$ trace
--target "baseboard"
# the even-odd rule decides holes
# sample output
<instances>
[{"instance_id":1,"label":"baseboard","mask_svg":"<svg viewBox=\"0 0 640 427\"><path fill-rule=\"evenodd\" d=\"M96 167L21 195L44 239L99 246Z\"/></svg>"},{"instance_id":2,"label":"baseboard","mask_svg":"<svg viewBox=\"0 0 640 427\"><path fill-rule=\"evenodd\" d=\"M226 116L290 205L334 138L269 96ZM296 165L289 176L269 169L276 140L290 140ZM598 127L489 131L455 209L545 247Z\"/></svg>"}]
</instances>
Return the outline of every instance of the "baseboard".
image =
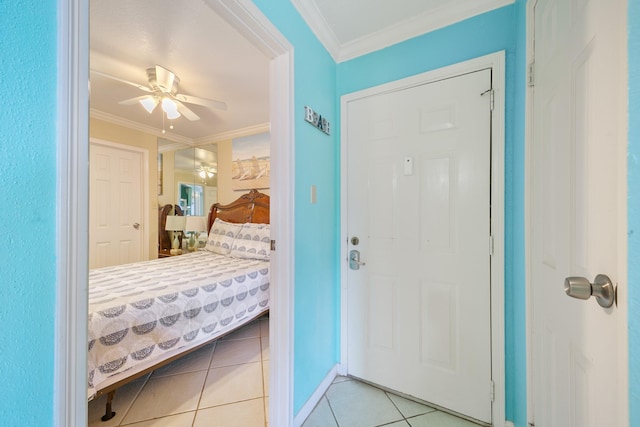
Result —
<instances>
[{"instance_id":1,"label":"baseboard","mask_svg":"<svg viewBox=\"0 0 640 427\"><path fill-rule=\"evenodd\" d=\"M509 421L505 421L505 427L515 427L513 423L514 422Z\"/></svg>"},{"instance_id":2,"label":"baseboard","mask_svg":"<svg viewBox=\"0 0 640 427\"><path fill-rule=\"evenodd\" d=\"M330 371L300 410L295 416L293 422L293 427L300 427L315 408L330 386L338 373L338 365L335 365Z\"/></svg>"}]
</instances>

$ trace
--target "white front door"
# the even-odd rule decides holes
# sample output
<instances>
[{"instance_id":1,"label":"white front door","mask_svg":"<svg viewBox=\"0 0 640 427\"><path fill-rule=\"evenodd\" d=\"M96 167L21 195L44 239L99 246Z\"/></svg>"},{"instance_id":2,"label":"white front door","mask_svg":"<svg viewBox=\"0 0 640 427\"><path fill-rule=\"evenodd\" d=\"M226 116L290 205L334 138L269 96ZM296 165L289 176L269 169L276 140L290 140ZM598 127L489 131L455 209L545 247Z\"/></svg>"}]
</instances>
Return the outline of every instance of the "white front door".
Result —
<instances>
[{"instance_id":1,"label":"white front door","mask_svg":"<svg viewBox=\"0 0 640 427\"><path fill-rule=\"evenodd\" d=\"M143 260L143 232L142 207L143 203L142 174L144 170L142 153L95 143L90 143L90 176L89 263L90 269L139 261Z\"/></svg>"},{"instance_id":2,"label":"white front door","mask_svg":"<svg viewBox=\"0 0 640 427\"><path fill-rule=\"evenodd\" d=\"M533 421L536 426L561 427L621 427L627 425L625 342L626 327L624 309L618 306L627 304L624 298L626 262L625 184L626 90L625 54L626 50L626 1L593 0L589 1L539 0L533 5L535 40L535 65L533 95L533 111L529 191L530 195L529 246L532 339ZM598 274L607 275L620 289L618 303L609 308L602 308L593 297L587 300L571 298L564 293L565 278L571 276L587 278L592 283Z\"/></svg>"},{"instance_id":3,"label":"white front door","mask_svg":"<svg viewBox=\"0 0 640 427\"><path fill-rule=\"evenodd\" d=\"M348 272L348 370L349 374L413 396L487 423L491 423L491 286L490 271L491 111L490 90L492 86L491 69L485 69L455 77L354 100L347 103L347 193L348 251L358 251L363 266Z\"/></svg>"}]
</instances>

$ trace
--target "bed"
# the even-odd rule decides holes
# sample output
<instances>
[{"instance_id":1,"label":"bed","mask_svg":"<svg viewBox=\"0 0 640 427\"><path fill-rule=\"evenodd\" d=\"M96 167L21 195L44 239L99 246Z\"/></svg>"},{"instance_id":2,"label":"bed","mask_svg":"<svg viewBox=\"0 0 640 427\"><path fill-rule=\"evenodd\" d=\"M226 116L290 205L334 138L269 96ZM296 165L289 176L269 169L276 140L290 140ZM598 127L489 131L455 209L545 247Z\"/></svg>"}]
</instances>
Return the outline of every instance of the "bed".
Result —
<instances>
[{"instance_id":1,"label":"bed","mask_svg":"<svg viewBox=\"0 0 640 427\"><path fill-rule=\"evenodd\" d=\"M228 205L214 204L209 211L207 248L183 255L91 270L89 274L88 385L88 400L107 393L106 421L115 415L111 407L114 394L117 388L213 341L267 312L269 308L269 262L270 246L269 223L269 196L252 190Z\"/></svg>"}]
</instances>

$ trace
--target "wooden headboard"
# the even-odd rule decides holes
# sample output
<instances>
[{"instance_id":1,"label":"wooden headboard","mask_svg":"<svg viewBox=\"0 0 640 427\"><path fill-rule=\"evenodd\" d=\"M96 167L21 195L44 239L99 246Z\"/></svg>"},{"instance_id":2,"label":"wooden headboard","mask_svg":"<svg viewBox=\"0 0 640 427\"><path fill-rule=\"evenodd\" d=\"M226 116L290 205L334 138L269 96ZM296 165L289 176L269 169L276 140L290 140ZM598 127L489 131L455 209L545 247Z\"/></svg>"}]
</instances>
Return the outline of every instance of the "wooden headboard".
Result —
<instances>
[{"instance_id":1,"label":"wooden headboard","mask_svg":"<svg viewBox=\"0 0 640 427\"><path fill-rule=\"evenodd\" d=\"M211 206L208 216L207 228L208 232L216 218L229 222L240 223L245 223L249 222L256 223L270 223L270 198L268 195L261 193L254 189L248 193L243 195L236 200L226 205L218 203Z\"/></svg>"}]
</instances>

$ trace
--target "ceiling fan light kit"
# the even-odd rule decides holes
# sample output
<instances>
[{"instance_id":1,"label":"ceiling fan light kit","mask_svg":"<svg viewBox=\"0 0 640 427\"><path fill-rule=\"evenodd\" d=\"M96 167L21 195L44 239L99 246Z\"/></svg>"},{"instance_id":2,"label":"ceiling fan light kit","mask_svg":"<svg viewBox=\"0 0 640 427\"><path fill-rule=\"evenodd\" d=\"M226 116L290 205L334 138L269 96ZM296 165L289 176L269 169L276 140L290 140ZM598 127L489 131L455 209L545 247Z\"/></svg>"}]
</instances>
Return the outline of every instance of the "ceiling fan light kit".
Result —
<instances>
[{"instance_id":1,"label":"ceiling fan light kit","mask_svg":"<svg viewBox=\"0 0 640 427\"><path fill-rule=\"evenodd\" d=\"M162 132L165 133L164 126L165 114L167 119L173 120L183 116L192 122L201 118L184 104L186 103L200 105L211 109L226 110L227 108L225 102L178 93L178 88L180 80L176 74L169 70L159 65L146 69L148 86L137 84L124 79L94 70L90 70L95 74L123 83L127 84L148 93L148 95L139 96L118 102L122 105L130 105L141 104L146 111L150 114L154 111L158 104L161 104L163 115L163 128ZM169 129L174 129L172 124Z\"/></svg>"},{"instance_id":2,"label":"ceiling fan light kit","mask_svg":"<svg viewBox=\"0 0 640 427\"><path fill-rule=\"evenodd\" d=\"M168 119L172 120L178 118L182 115L178 112L176 102L166 97L162 99L162 108L163 110L166 114Z\"/></svg>"},{"instance_id":3,"label":"ceiling fan light kit","mask_svg":"<svg viewBox=\"0 0 640 427\"><path fill-rule=\"evenodd\" d=\"M216 171L215 169L208 167L201 166L198 171L198 174L202 179L211 178L215 175Z\"/></svg>"},{"instance_id":4,"label":"ceiling fan light kit","mask_svg":"<svg viewBox=\"0 0 640 427\"><path fill-rule=\"evenodd\" d=\"M139 100L140 104L144 107L146 111L150 114L154 111L155 107L159 104L157 98L153 97L145 97Z\"/></svg>"}]
</instances>

